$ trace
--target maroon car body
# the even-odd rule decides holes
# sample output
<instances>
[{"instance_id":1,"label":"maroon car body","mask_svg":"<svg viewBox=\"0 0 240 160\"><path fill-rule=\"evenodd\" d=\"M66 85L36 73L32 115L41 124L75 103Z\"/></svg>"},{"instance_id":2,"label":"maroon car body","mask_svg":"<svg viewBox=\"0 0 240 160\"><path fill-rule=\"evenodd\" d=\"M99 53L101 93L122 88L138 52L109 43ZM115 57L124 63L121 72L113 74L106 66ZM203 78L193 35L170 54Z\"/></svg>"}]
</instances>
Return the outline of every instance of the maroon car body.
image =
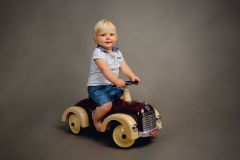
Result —
<instances>
[{"instance_id":1,"label":"maroon car body","mask_svg":"<svg viewBox=\"0 0 240 160\"><path fill-rule=\"evenodd\" d=\"M145 102L135 101L130 101L130 102L122 100L120 100L118 101L113 103L112 109L110 111L105 117L115 113L123 113L129 115L134 118L137 123L137 125L138 131L143 132L144 132L156 129L156 117L154 108L149 104ZM84 99L75 104L75 106L80 106L86 110L91 120L92 118L92 113L98 105L92 100L87 98L88 99Z\"/></svg>"}]
</instances>

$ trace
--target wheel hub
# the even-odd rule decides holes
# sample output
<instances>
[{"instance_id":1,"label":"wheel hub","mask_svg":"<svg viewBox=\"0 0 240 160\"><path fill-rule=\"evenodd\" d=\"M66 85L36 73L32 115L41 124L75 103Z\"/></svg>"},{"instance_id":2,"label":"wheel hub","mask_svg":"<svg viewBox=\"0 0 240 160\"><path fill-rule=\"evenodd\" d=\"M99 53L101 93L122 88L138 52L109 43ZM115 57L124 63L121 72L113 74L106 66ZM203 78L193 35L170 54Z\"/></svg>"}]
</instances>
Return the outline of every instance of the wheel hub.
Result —
<instances>
[{"instance_id":1,"label":"wheel hub","mask_svg":"<svg viewBox=\"0 0 240 160\"><path fill-rule=\"evenodd\" d=\"M127 137L124 133L122 136L123 139L126 139Z\"/></svg>"}]
</instances>

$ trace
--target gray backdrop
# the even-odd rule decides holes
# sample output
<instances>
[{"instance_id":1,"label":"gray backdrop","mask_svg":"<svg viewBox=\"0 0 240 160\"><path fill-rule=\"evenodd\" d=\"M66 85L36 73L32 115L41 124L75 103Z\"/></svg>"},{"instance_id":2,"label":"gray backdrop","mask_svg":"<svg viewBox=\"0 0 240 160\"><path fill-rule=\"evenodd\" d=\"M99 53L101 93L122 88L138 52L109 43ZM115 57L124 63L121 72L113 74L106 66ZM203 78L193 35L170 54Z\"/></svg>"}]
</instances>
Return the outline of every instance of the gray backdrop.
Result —
<instances>
[{"instance_id":1,"label":"gray backdrop","mask_svg":"<svg viewBox=\"0 0 240 160\"><path fill-rule=\"evenodd\" d=\"M239 68L240 36L239 5L237 1L209 0L112 0L80 1L76 0L8 1L1 1L0 10L1 23L0 34L0 69L1 73L0 86L0 159L16 159L20 160L41 159L62 160L71 159L146 159L153 160L157 159L214 160L239 159L240 128L239 123L240 119L239 98L240 81ZM154 138L137 142L135 146L126 150L119 149L109 144L109 136L99 134L91 130L76 136L70 133L65 124L60 123L61 115L64 109L87 96L86 89L90 57L95 45L92 39L92 28L98 19L109 18L115 22L119 36L118 47L120 47L128 63L137 74L141 77L142 81L141 85L131 87L132 95L135 99L147 101L159 110L163 118L164 129Z\"/></svg>"}]
</instances>

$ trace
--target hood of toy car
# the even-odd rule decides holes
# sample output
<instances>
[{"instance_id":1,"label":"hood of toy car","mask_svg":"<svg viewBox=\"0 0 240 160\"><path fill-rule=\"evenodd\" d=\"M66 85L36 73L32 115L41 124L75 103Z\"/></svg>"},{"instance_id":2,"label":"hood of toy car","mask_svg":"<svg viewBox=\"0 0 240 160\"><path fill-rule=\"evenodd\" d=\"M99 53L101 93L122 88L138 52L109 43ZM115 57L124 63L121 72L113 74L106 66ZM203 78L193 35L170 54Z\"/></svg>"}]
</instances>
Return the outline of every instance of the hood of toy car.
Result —
<instances>
[{"instance_id":1,"label":"hood of toy car","mask_svg":"<svg viewBox=\"0 0 240 160\"><path fill-rule=\"evenodd\" d=\"M117 113L123 113L130 114L138 116L139 114L139 116L145 114L143 113L148 113L154 111L154 108L149 104L145 102L135 101L129 101L131 102L121 100L120 101L113 103L113 106L111 111L110 114Z\"/></svg>"}]
</instances>

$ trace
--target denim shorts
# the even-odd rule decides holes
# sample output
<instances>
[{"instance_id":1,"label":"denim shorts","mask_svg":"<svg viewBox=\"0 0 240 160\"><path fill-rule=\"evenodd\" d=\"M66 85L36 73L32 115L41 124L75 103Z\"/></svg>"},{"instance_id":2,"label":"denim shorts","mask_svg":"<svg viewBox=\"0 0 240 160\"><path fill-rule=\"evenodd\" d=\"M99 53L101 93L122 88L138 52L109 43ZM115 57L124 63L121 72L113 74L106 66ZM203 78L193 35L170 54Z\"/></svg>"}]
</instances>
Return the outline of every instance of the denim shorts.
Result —
<instances>
[{"instance_id":1,"label":"denim shorts","mask_svg":"<svg viewBox=\"0 0 240 160\"><path fill-rule=\"evenodd\" d=\"M88 90L89 98L90 98L96 102L99 106L103 106L105 104L109 102L114 102L120 99L120 98L123 94L123 89L116 87L115 87L112 85L102 85L98 86L88 86Z\"/></svg>"}]
</instances>

